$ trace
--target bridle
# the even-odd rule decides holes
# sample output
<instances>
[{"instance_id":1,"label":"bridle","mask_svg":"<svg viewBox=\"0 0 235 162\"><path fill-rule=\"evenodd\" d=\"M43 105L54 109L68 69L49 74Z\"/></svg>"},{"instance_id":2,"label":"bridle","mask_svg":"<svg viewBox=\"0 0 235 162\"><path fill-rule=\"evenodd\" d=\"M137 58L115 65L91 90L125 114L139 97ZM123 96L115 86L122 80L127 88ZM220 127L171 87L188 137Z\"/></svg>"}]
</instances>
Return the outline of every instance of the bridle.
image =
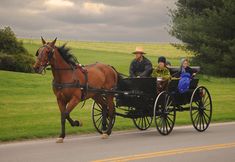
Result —
<instances>
[{"instance_id":1,"label":"bridle","mask_svg":"<svg viewBox=\"0 0 235 162\"><path fill-rule=\"evenodd\" d=\"M41 53L39 53L39 49L44 48L49 48L50 50L48 56L47 60L48 59L47 63L43 65L41 62L41 66L43 67L44 74L43 72L44 75L46 71L46 68L50 65L51 65L51 67L53 70L59 71L70 70L74 71L74 70L78 68L76 66L72 66L72 64L70 68L59 68L55 66L53 66L50 64L51 58L52 59L55 52L55 47L52 47L46 44L42 46L37 50L36 55L40 61L43 50L42 49Z\"/></svg>"}]
</instances>

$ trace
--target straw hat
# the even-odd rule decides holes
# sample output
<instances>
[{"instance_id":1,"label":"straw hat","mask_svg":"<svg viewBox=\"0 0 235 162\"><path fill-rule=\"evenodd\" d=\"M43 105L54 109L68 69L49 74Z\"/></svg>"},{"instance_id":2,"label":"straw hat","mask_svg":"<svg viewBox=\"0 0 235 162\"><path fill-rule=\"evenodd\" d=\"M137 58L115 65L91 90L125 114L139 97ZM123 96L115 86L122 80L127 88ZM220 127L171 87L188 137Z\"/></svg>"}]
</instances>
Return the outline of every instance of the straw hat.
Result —
<instances>
[{"instance_id":1,"label":"straw hat","mask_svg":"<svg viewBox=\"0 0 235 162\"><path fill-rule=\"evenodd\" d=\"M133 54L139 53L146 54L143 49L142 47L136 47L135 52L134 50Z\"/></svg>"}]
</instances>

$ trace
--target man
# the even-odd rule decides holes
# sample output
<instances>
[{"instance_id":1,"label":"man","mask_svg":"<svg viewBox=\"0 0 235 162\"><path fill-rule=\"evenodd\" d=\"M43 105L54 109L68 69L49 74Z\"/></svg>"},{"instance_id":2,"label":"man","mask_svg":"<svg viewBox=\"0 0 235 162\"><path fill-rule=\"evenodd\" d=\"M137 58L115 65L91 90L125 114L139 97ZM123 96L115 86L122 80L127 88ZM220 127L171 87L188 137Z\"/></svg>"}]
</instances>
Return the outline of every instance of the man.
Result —
<instances>
[{"instance_id":1,"label":"man","mask_svg":"<svg viewBox=\"0 0 235 162\"><path fill-rule=\"evenodd\" d=\"M135 54L135 59L131 62L129 70L130 77L138 77L136 78L143 77L150 77L152 72L152 63L145 57L144 56L145 52L144 52L142 47L136 47L136 50L132 53Z\"/></svg>"}]
</instances>

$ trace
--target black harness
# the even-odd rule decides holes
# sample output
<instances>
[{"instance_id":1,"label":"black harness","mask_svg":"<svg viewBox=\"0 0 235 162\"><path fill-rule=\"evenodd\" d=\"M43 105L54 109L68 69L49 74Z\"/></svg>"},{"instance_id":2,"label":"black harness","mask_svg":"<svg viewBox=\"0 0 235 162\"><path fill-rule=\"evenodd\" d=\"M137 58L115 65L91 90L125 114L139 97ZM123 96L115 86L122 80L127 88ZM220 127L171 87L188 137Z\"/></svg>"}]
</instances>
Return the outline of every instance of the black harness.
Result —
<instances>
[{"instance_id":1,"label":"black harness","mask_svg":"<svg viewBox=\"0 0 235 162\"><path fill-rule=\"evenodd\" d=\"M85 79L85 84L81 84L79 80L75 80L75 82L69 83L58 83L54 81L56 80L53 80L52 84L53 88L58 89L56 90L61 90L65 88L80 88L82 92L81 100L85 100L88 89L88 77L87 72L84 68L79 65L78 64L79 68L82 68L82 70L81 70L84 75ZM59 70L70 70L74 71L78 68L64 69L60 69L56 68L58 69L52 67L53 69L58 71Z\"/></svg>"}]
</instances>

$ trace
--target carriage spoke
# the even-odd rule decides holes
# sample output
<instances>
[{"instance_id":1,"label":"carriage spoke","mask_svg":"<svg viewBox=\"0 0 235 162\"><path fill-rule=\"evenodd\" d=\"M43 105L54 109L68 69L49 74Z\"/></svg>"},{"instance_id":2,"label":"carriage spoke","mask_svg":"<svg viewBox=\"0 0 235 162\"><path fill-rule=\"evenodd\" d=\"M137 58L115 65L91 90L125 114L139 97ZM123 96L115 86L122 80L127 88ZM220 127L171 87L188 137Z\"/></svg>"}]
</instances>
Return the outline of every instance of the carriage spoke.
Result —
<instances>
[{"instance_id":1,"label":"carriage spoke","mask_svg":"<svg viewBox=\"0 0 235 162\"><path fill-rule=\"evenodd\" d=\"M94 114L94 116L98 116L102 114L103 113L98 113L100 114Z\"/></svg>"},{"instance_id":2,"label":"carriage spoke","mask_svg":"<svg viewBox=\"0 0 235 162\"><path fill-rule=\"evenodd\" d=\"M166 128L166 132L168 132L168 127L167 120L168 119L164 118Z\"/></svg>"},{"instance_id":3,"label":"carriage spoke","mask_svg":"<svg viewBox=\"0 0 235 162\"><path fill-rule=\"evenodd\" d=\"M93 109L97 111L99 112L102 112L102 110L95 108Z\"/></svg>"},{"instance_id":4,"label":"carriage spoke","mask_svg":"<svg viewBox=\"0 0 235 162\"><path fill-rule=\"evenodd\" d=\"M201 121L200 114L198 118L198 122L197 126L201 129Z\"/></svg>"},{"instance_id":5,"label":"carriage spoke","mask_svg":"<svg viewBox=\"0 0 235 162\"><path fill-rule=\"evenodd\" d=\"M101 109L102 109L102 106L98 103L96 103L97 106Z\"/></svg>"},{"instance_id":6,"label":"carriage spoke","mask_svg":"<svg viewBox=\"0 0 235 162\"><path fill-rule=\"evenodd\" d=\"M144 123L145 129L147 127L146 118L145 116L144 118Z\"/></svg>"},{"instance_id":7,"label":"carriage spoke","mask_svg":"<svg viewBox=\"0 0 235 162\"><path fill-rule=\"evenodd\" d=\"M205 102L206 104L209 98L209 96L207 96L207 97L203 103L205 104Z\"/></svg>"},{"instance_id":8,"label":"carriage spoke","mask_svg":"<svg viewBox=\"0 0 235 162\"><path fill-rule=\"evenodd\" d=\"M205 108L212 103L209 102L208 104L204 105L204 109Z\"/></svg>"},{"instance_id":9,"label":"carriage spoke","mask_svg":"<svg viewBox=\"0 0 235 162\"><path fill-rule=\"evenodd\" d=\"M194 119L196 120L197 119L196 123L197 121L196 126L197 128L199 123L200 118L200 114L198 113L199 114L195 117L198 117Z\"/></svg>"},{"instance_id":10,"label":"carriage spoke","mask_svg":"<svg viewBox=\"0 0 235 162\"><path fill-rule=\"evenodd\" d=\"M168 121L168 117L167 116L166 121L169 127L169 132L172 128L172 126L169 120Z\"/></svg>"},{"instance_id":11,"label":"carriage spoke","mask_svg":"<svg viewBox=\"0 0 235 162\"><path fill-rule=\"evenodd\" d=\"M198 101L193 102L199 107L199 105Z\"/></svg>"},{"instance_id":12,"label":"carriage spoke","mask_svg":"<svg viewBox=\"0 0 235 162\"><path fill-rule=\"evenodd\" d=\"M168 133L171 128L171 126L168 120L168 118L166 118L166 122L169 128Z\"/></svg>"},{"instance_id":13,"label":"carriage spoke","mask_svg":"<svg viewBox=\"0 0 235 162\"><path fill-rule=\"evenodd\" d=\"M103 117L101 116L94 122L97 123L97 121L101 119Z\"/></svg>"},{"instance_id":14,"label":"carriage spoke","mask_svg":"<svg viewBox=\"0 0 235 162\"><path fill-rule=\"evenodd\" d=\"M146 118L149 126L150 122L148 118L147 116Z\"/></svg>"},{"instance_id":15,"label":"carriage spoke","mask_svg":"<svg viewBox=\"0 0 235 162\"><path fill-rule=\"evenodd\" d=\"M97 127L101 129L100 127L102 122L102 120L100 120L98 126Z\"/></svg>"},{"instance_id":16,"label":"carriage spoke","mask_svg":"<svg viewBox=\"0 0 235 162\"><path fill-rule=\"evenodd\" d=\"M204 120L206 124L207 125L208 125L208 121L206 119L205 115L203 115ZM204 112L203 111L203 113L204 113Z\"/></svg>"},{"instance_id":17,"label":"carriage spoke","mask_svg":"<svg viewBox=\"0 0 235 162\"><path fill-rule=\"evenodd\" d=\"M162 117L160 117L159 122L159 127L162 128Z\"/></svg>"},{"instance_id":18,"label":"carriage spoke","mask_svg":"<svg viewBox=\"0 0 235 162\"><path fill-rule=\"evenodd\" d=\"M197 110L193 112L192 115L193 116L199 112Z\"/></svg>"},{"instance_id":19,"label":"carriage spoke","mask_svg":"<svg viewBox=\"0 0 235 162\"><path fill-rule=\"evenodd\" d=\"M208 115L209 114L206 114L203 110L203 114L208 118L208 121L210 119Z\"/></svg>"},{"instance_id":20,"label":"carriage spoke","mask_svg":"<svg viewBox=\"0 0 235 162\"><path fill-rule=\"evenodd\" d=\"M199 115L199 111L197 111L198 113L194 119L193 122L195 123L197 119L198 122Z\"/></svg>"},{"instance_id":21,"label":"carriage spoke","mask_svg":"<svg viewBox=\"0 0 235 162\"><path fill-rule=\"evenodd\" d=\"M174 123L172 119L171 118L167 116L167 120L168 118L172 124Z\"/></svg>"},{"instance_id":22,"label":"carriage spoke","mask_svg":"<svg viewBox=\"0 0 235 162\"><path fill-rule=\"evenodd\" d=\"M202 114L201 116L202 125L203 131L204 129L204 119Z\"/></svg>"},{"instance_id":23,"label":"carriage spoke","mask_svg":"<svg viewBox=\"0 0 235 162\"><path fill-rule=\"evenodd\" d=\"M145 128L144 127L144 119L142 118L140 118L141 122L141 129Z\"/></svg>"},{"instance_id":24,"label":"carriage spoke","mask_svg":"<svg viewBox=\"0 0 235 162\"><path fill-rule=\"evenodd\" d=\"M162 119L162 123L163 133L165 133L165 123L163 117Z\"/></svg>"}]
</instances>

